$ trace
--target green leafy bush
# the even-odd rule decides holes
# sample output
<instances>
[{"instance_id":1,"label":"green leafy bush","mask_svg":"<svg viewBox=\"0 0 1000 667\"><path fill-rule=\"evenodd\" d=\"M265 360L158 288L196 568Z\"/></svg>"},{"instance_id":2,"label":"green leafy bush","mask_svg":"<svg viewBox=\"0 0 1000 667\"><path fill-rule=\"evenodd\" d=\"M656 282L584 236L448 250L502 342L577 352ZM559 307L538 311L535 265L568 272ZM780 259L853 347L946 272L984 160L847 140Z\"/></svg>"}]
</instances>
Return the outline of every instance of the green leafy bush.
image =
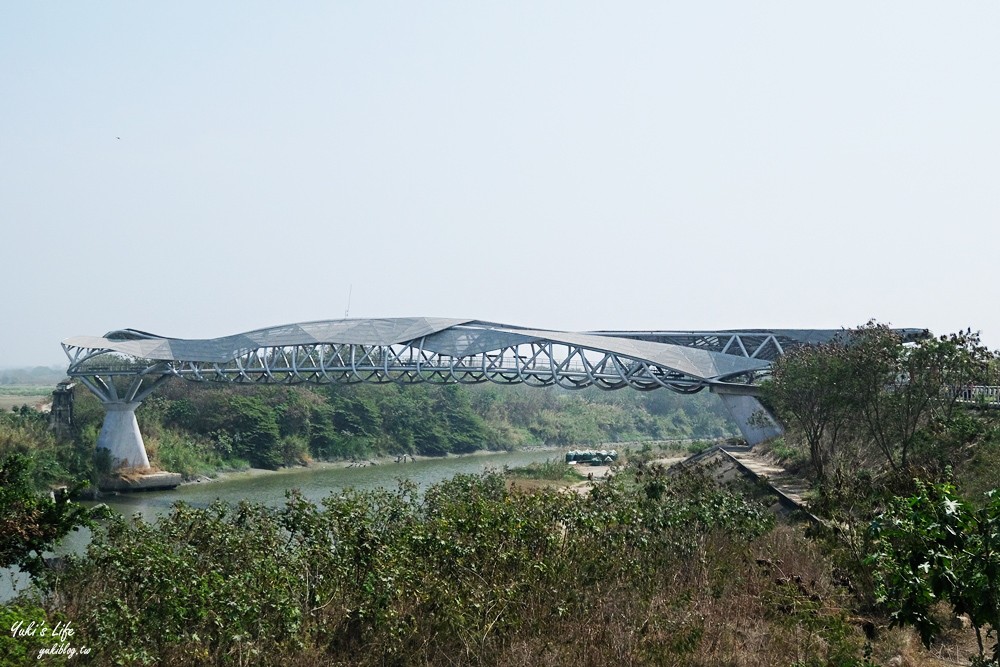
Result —
<instances>
[{"instance_id":1,"label":"green leafy bush","mask_svg":"<svg viewBox=\"0 0 1000 667\"><path fill-rule=\"evenodd\" d=\"M915 626L926 646L942 631L930 608L940 600L950 602L956 614L968 614L979 640L980 657L984 656L983 628L1000 628L1000 493L992 491L987 494L989 502L977 510L959 497L951 483L927 484L917 481L917 494L908 498L898 498L871 526L875 546L868 562L874 567L880 602L888 607L894 624ZM1000 660L1000 641L993 645L992 660Z\"/></svg>"},{"instance_id":2,"label":"green leafy bush","mask_svg":"<svg viewBox=\"0 0 1000 667\"><path fill-rule=\"evenodd\" d=\"M27 603L9 603L0 606L0 667L20 667L37 664L52 665L66 665L66 655L43 655L42 651L57 643L55 638L48 636L48 630L57 625L57 621L49 622L44 609Z\"/></svg>"}]
</instances>

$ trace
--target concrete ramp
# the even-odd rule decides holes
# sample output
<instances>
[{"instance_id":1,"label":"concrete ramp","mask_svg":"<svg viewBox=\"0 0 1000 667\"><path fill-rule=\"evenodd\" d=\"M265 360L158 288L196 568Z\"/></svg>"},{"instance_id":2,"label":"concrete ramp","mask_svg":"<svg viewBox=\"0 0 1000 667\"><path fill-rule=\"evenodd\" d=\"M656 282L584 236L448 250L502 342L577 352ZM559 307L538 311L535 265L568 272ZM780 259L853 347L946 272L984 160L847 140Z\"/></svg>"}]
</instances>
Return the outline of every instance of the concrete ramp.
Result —
<instances>
[{"instance_id":1,"label":"concrete ramp","mask_svg":"<svg viewBox=\"0 0 1000 667\"><path fill-rule=\"evenodd\" d=\"M820 523L820 519L810 512L804 498L809 488L808 482L789 473L779 466L768 462L747 448L737 448L733 452L721 447L714 447L693 456L672 466L669 470L675 474L687 470L696 470L707 475L721 486L729 486L743 481L755 484L764 484L777 499L771 508L777 514L785 515L801 513L814 522Z\"/></svg>"}]
</instances>

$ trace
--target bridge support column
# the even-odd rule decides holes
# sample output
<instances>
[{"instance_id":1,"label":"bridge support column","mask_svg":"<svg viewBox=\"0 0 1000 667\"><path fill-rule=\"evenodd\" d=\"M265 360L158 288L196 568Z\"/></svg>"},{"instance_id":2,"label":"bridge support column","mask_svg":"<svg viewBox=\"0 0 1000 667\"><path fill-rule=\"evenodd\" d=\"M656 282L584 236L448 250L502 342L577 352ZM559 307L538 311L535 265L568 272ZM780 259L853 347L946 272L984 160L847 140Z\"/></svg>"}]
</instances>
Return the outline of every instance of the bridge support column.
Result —
<instances>
[{"instance_id":1,"label":"bridge support column","mask_svg":"<svg viewBox=\"0 0 1000 667\"><path fill-rule=\"evenodd\" d=\"M97 441L97 447L109 450L115 468L146 468L150 467L142 436L135 415L139 402L113 401L104 403L106 414Z\"/></svg>"},{"instance_id":2,"label":"bridge support column","mask_svg":"<svg viewBox=\"0 0 1000 667\"><path fill-rule=\"evenodd\" d=\"M717 394L738 426L747 444L751 447L784 434L784 430L770 412L752 395L732 393L717 390L713 387L713 392Z\"/></svg>"},{"instance_id":3,"label":"bridge support column","mask_svg":"<svg viewBox=\"0 0 1000 667\"><path fill-rule=\"evenodd\" d=\"M150 466L143 439L134 412L143 399L168 376L147 377L142 375L120 378L114 376L82 375L75 376L96 396L100 399L106 411L104 420L96 444L98 449L105 449L110 452L113 469L128 468L148 469Z\"/></svg>"}]
</instances>

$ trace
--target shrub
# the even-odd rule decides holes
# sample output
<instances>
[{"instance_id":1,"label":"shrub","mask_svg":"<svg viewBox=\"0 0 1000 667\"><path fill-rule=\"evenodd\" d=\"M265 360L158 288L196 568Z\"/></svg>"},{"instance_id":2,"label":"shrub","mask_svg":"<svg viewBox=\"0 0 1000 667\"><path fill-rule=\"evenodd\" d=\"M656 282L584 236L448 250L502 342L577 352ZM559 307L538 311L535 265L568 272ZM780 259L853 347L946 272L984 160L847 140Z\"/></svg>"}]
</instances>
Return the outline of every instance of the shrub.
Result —
<instances>
[{"instance_id":1,"label":"shrub","mask_svg":"<svg viewBox=\"0 0 1000 667\"><path fill-rule=\"evenodd\" d=\"M773 530L774 518L761 506L694 477L639 479L623 472L584 495L547 490L529 494L510 491L502 474L460 475L431 487L420 498L412 484L402 482L395 490L343 491L314 504L292 492L279 510L248 504L197 509L181 505L152 525L137 518L110 522L59 581L60 596L48 602L80 627L80 641L94 648L93 664L350 664L354 665L549 664L717 664L722 658L739 665L848 663L849 656L860 651L859 633L848 624L821 557L791 529ZM789 582L794 576L806 581L804 590ZM742 650L750 637L755 651Z\"/></svg>"},{"instance_id":2,"label":"shrub","mask_svg":"<svg viewBox=\"0 0 1000 667\"><path fill-rule=\"evenodd\" d=\"M44 609L28 603L21 602L0 605L0 667L18 667L31 664L66 665L65 655L42 655L43 649L47 649L58 643L55 638L48 636L48 630L57 625L58 621L49 622Z\"/></svg>"},{"instance_id":3,"label":"shrub","mask_svg":"<svg viewBox=\"0 0 1000 667\"><path fill-rule=\"evenodd\" d=\"M1000 493L992 491L987 494L989 502L977 511L960 498L951 484L925 484L917 481L917 495L907 498L897 498L873 524L874 551L868 562L875 567L879 601L889 608L893 624L915 626L926 646L940 633L941 629L930 608L940 600L947 600L958 614L968 614L979 641L980 659L986 654L981 631L984 627L1000 628ZM992 660L1000 661L1000 641L992 649Z\"/></svg>"}]
</instances>

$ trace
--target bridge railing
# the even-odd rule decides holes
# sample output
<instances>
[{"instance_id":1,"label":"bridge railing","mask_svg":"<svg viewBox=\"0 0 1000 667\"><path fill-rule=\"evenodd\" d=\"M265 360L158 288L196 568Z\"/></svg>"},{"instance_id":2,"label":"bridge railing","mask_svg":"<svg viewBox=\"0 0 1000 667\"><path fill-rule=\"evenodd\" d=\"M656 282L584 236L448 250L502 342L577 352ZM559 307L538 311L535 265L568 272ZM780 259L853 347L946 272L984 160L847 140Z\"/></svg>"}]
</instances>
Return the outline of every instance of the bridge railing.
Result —
<instances>
[{"instance_id":1,"label":"bridge railing","mask_svg":"<svg viewBox=\"0 0 1000 667\"><path fill-rule=\"evenodd\" d=\"M951 387L950 390L959 402L1000 406L1000 386L982 385L970 385L970 386Z\"/></svg>"}]
</instances>

